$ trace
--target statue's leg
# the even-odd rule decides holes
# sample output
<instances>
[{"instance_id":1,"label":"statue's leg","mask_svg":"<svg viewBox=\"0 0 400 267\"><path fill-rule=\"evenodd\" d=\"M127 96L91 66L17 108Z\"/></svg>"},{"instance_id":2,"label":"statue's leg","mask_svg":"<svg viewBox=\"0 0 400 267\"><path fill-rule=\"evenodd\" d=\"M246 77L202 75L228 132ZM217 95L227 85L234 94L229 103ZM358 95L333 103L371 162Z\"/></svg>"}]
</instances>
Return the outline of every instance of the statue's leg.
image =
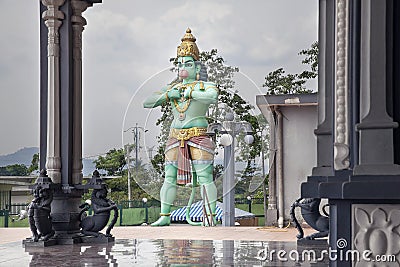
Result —
<instances>
[{"instance_id":1,"label":"statue's leg","mask_svg":"<svg viewBox=\"0 0 400 267\"><path fill-rule=\"evenodd\" d=\"M211 224L211 217L213 217L213 221L212 224L215 225L216 224L216 220L215 216L217 195L217 189L213 180L213 154L198 148L190 147L191 154L193 167L196 173L199 185L200 185L202 198L205 204L207 215ZM208 221L206 220L203 224L208 226Z\"/></svg>"},{"instance_id":2,"label":"statue's leg","mask_svg":"<svg viewBox=\"0 0 400 267\"><path fill-rule=\"evenodd\" d=\"M216 225L216 211L217 189L215 184L213 181L213 165L209 164L207 165L203 165L196 164L194 167L198 176L198 180L201 188L201 192L202 198L205 204L206 211L209 218L211 224L211 216L213 219L212 225ZM203 225L209 226L209 222L206 220Z\"/></svg>"},{"instance_id":3,"label":"statue's leg","mask_svg":"<svg viewBox=\"0 0 400 267\"><path fill-rule=\"evenodd\" d=\"M170 215L171 207L175 199L176 195L176 188L177 166L175 161L168 161L168 155L172 156L167 151L166 155L165 178L163 185L160 191L161 210L160 217L157 221L150 225L153 226L166 226L170 225Z\"/></svg>"},{"instance_id":4,"label":"statue's leg","mask_svg":"<svg viewBox=\"0 0 400 267\"><path fill-rule=\"evenodd\" d=\"M38 231L37 233L37 228L35 224L34 217L34 210L30 208L28 211L28 218L30 229L32 233L32 240L35 242L37 242L39 238Z\"/></svg>"}]
</instances>

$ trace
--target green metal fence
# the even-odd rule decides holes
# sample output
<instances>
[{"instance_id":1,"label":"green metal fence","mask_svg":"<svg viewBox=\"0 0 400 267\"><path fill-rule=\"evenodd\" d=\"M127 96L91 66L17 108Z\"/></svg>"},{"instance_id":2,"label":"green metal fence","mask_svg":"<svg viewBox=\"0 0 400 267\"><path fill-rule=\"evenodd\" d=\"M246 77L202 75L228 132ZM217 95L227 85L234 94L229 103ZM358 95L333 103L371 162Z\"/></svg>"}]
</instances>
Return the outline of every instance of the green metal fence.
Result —
<instances>
[{"instance_id":1,"label":"green metal fence","mask_svg":"<svg viewBox=\"0 0 400 267\"><path fill-rule=\"evenodd\" d=\"M130 226L141 225L145 223L150 224L159 218L160 208L160 201L152 199L145 202L139 200L129 201L122 201L117 203L119 210L119 220L117 225L124 226ZM28 203L17 203L6 206L6 209L0 209L0 227L28 227L28 219L20 221L13 220L18 215L20 210L27 209ZM263 199L254 198L250 201L245 198L235 199L235 207L246 211L250 211L258 217L259 217L259 225L263 225L264 220L263 203ZM171 210L174 210L187 205L187 203L183 201L175 203ZM93 211L89 210L87 214L91 215Z\"/></svg>"},{"instance_id":2,"label":"green metal fence","mask_svg":"<svg viewBox=\"0 0 400 267\"><path fill-rule=\"evenodd\" d=\"M8 228L6 227L8 227L9 219L9 211L7 210L0 210L0 218L3 218L3 223L4 227Z\"/></svg>"}]
</instances>

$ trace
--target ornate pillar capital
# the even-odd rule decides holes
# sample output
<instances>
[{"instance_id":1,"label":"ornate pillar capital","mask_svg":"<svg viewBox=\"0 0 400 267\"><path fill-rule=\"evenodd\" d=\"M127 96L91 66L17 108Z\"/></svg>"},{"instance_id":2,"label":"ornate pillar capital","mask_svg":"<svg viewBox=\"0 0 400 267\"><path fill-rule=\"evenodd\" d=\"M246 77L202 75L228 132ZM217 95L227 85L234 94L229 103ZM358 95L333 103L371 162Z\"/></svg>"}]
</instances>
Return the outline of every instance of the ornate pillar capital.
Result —
<instances>
[{"instance_id":1,"label":"ornate pillar capital","mask_svg":"<svg viewBox=\"0 0 400 267\"><path fill-rule=\"evenodd\" d=\"M42 13L42 18L46 20L50 18L61 19L65 18L64 17L64 14L59 10L57 9L60 7L65 3L65 0L41 0L42 4L48 8L49 9Z\"/></svg>"}]
</instances>

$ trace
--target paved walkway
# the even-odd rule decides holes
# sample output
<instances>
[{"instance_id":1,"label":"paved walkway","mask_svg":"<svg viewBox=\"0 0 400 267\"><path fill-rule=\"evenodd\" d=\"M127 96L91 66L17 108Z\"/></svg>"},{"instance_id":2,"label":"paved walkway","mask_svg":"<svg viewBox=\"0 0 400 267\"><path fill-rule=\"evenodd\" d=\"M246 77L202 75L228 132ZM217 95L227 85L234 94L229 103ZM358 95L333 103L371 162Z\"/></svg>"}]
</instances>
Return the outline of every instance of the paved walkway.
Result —
<instances>
[{"instance_id":1,"label":"paved walkway","mask_svg":"<svg viewBox=\"0 0 400 267\"><path fill-rule=\"evenodd\" d=\"M172 225L167 227L136 226L126 227L115 227L111 232L117 239L174 239L197 240L241 240L264 241L295 241L297 232L295 228L290 228L284 229L265 227L224 227L220 226L214 227L206 227L183 225ZM0 228L0 244L20 241L32 235L29 228ZM304 228L305 236L315 231L309 228Z\"/></svg>"}]
</instances>

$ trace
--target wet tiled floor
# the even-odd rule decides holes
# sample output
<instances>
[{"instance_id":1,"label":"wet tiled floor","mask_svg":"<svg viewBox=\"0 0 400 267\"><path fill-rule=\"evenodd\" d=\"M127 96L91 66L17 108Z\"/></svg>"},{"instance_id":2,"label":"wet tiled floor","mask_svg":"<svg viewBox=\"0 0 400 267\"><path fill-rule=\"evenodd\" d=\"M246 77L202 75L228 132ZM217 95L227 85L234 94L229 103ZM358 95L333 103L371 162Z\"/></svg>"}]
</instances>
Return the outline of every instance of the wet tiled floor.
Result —
<instances>
[{"instance_id":1,"label":"wet tiled floor","mask_svg":"<svg viewBox=\"0 0 400 267\"><path fill-rule=\"evenodd\" d=\"M301 251L297 251L295 242L244 241L222 240L159 240L137 239L118 239L112 244L90 244L60 245L44 248L23 248L20 241L0 245L0 266L108 266L328 266L327 262L318 259L304 262L296 261L298 252L301 257ZM278 260L278 253L281 249L287 253Z\"/></svg>"}]
</instances>

